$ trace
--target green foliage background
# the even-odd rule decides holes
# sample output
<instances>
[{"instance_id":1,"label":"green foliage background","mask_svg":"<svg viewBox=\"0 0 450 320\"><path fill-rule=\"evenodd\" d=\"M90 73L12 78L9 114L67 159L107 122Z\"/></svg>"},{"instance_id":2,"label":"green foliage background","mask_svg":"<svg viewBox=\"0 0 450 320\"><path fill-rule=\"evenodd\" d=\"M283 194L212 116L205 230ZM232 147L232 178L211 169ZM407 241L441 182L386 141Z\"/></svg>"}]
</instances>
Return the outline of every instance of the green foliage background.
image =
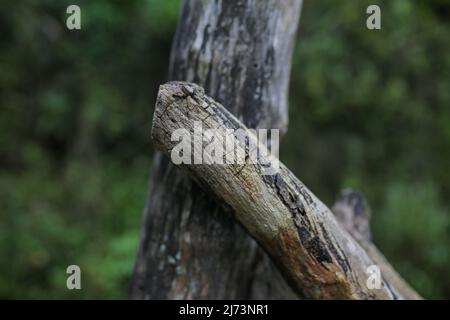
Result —
<instances>
[{"instance_id":1,"label":"green foliage background","mask_svg":"<svg viewBox=\"0 0 450 320\"><path fill-rule=\"evenodd\" d=\"M125 298L135 255L153 150L149 135L153 106L158 85L166 80L169 50L179 11L179 1L145 0L123 1L25 1L7 1L0 9L0 298ZM445 0L417 1L305 0L293 62L290 101L290 129L281 147L281 159L329 206L341 188L349 187L362 191L372 206L372 222L375 242L404 277L426 298L450 298L450 179L448 171L450 160L450 3ZM370 31L365 28L365 10L369 4L379 4L382 11L382 31ZM65 28L66 6L77 3L82 8L82 31L70 31ZM69 264L78 264L82 270L82 290L66 290L66 269Z\"/></svg>"}]
</instances>

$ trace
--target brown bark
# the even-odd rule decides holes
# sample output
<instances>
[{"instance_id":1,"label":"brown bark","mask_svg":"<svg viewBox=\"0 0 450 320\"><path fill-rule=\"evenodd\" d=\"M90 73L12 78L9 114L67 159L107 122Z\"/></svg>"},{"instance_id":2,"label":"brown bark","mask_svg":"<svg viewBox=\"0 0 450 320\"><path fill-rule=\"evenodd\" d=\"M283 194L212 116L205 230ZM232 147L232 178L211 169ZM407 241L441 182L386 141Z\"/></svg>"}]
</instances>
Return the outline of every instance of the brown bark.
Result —
<instances>
[{"instance_id":1,"label":"brown bark","mask_svg":"<svg viewBox=\"0 0 450 320\"><path fill-rule=\"evenodd\" d=\"M332 208L333 212L341 224L353 237L361 246L365 250L367 254L380 269L384 278L395 288L404 299L423 299L394 269L372 241L370 226L371 211L364 197L361 193L349 190L345 190L340 194Z\"/></svg>"},{"instance_id":2,"label":"brown bark","mask_svg":"<svg viewBox=\"0 0 450 320\"><path fill-rule=\"evenodd\" d=\"M158 96L153 120L152 137L155 146L169 156L179 141L172 141L172 133L182 128L189 136L195 134L194 123L201 123L203 130L215 129L211 138L200 140L201 147L193 150L200 151L203 163L181 165L198 183L230 207L235 217L258 242L273 259L292 288L299 296L314 299L404 299L397 287L398 283L390 283L383 274L381 288L371 289L366 285L368 277L366 273L367 268L381 261L374 261L370 256L337 221L329 209L300 181L281 163L277 172L273 174L265 174L269 163L272 167L279 160L267 153L265 146L257 143L256 136L221 105L205 94L202 88L194 84L179 82L172 82L161 86ZM207 162L208 154L204 152L205 144L211 146L216 150L223 147L226 134L236 146L235 155L244 155L245 163L221 164ZM254 146L260 159L258 163L250 162L249 154ZM246 139L242 139L237 130L244 131ZM357 228L363 236L368 228ZM232 129L234 133L224 132Z\"/></svg>"},{"instance_id":3,"label":"brown bark","mask_svg":"<svg viewBox=\"0 0 450 320\"><path fill-rule=\"evenodd\" d=\"M162 156L156 154L150 180L150 190L145 210L140 242L131 287L130 297L137 299L160 298L216 299L253 298L294 298L292 293L280 278L267 256L234 220L230 211L219 204ZM212 1L191 0L184 1L180 20L174 40L171 55L169 79L193 81L203 86L208 94L231 108L232 112L249 127L279 128L285 132L287 128L287 98L291 56L301 4L301 0L232 0Z\"/></svg>"}]
</instances>

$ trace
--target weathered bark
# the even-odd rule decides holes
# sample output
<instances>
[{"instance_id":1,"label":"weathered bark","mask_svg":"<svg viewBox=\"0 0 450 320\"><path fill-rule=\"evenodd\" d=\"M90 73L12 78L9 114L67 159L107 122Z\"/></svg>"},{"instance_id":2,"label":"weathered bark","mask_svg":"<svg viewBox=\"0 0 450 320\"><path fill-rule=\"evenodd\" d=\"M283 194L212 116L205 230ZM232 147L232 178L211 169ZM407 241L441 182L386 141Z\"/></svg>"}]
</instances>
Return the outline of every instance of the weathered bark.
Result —
<instances>
[{"instance_id":1,"label":"weathered bark","mask_svg":"<svg viewBox=\"0 0 450 320\"><path fill-rule=\"evenodd\" d=\"M156 154L151 175L149 196L145 210L140 243L132 281L130 298L148 298L232 299L237 298L290 298L294 296L277 274L267 256L235 221L231 215L184 174L178 170L165 158ZM203 86L210 96L232 108L232 112L249 127L278 128L285 132L287 128L287 97L291 57L301 4L301 0L240 0L212 1L190 0L184 2L179 23L172 48L169 79L193 81Z\"/></svg>"},{"instance_id":2,"label":"weathered bark","mask_svg":"<svg viewBox=\"0 0 450 320\"><path fill-rule=\"evenodd\" d=\"M259 145L254 134L247 129L244 125L223 107L205 94L202 88L194 84L179 82L172 82L161 86L158 96L153 120L152 137L155 146L169 156L179 141L172 141L172 133L180 129L185 129L187 134L200 139L200 145L194 142L194 157L200 157L202 163L181 165L207 190L222 200L233 210L235 217L259 243L273 259L292 288L299 296L315 299L394 299L403 298L396 288L383 277L381 289L371 289L367 288L367 268L375 263L349 233L342 228L328 208L280 162L278 173L266 175L267 168L277 163L278 159L268 153L264 145ZM202 152L207 144L212 151L224 147L225 135L235 143L236 161L240 154L246 163L218 164L213 162L207 152ZM203 131L213 128L212 137L201 136L195 128L196 122L201 124ZM248 160L255 147L258 152L260 162L255 163ZM245 139L240 135L238 129L245 130ZM234 132L225 132L227 128Z\"/></svg>"},{"instance_id":3,"label":"weathered bark","mask_svg":"<svg viewBox=\"0 0 450 320\"><path fill-rule=\"evenodd\" d=\"M370 226L370 220L371 214L369 206L361 193L349 190L344 190L338 197L332 208L333 212L341 224L353 237L361 246L365 250L367 254L380 269L383 276L389 284L393 286L398 293L405 299L423 299L394 269L383 255L377 248L372 241Z\"/></svg>"}]
</instances>

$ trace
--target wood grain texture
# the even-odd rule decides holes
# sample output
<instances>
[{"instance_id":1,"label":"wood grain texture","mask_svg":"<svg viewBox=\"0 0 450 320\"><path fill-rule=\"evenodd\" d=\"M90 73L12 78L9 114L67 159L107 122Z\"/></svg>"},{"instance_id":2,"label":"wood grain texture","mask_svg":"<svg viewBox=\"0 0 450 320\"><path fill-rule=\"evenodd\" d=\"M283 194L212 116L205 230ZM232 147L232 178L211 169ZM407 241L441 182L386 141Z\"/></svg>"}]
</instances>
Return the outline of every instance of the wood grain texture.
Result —
<instances>
[{"instance_id":1,"label":"wood grain texture","mask_svg":"<svg viewBox=\"0 0 450 320\"><path fill-rule=\"evenodd\" d=\"M296 297L285 283L266 254L233 218L232 210L222 205L204 191L185 174L176 169L167 159L158 153L155 157L151 172L149 193L145 209L140 242L130 289L130 297L136 299L279 299ZM216 1L191 0L183 2L181 15L172 47L169 75L170 80L194 81L204 87L208 94L231 108L233 113L249 127L279 128L285 132L287 128L287 96L292 52L301 4L301 0L220 0Z\"/></svg>"},{"instance_id":2,"label":"wood grain texture","mask_svg":"<svg viewBox=\"0 0 450 320\"><path fill-rule=\"evenodd\" d=\"M375 245L372 240L370 226L371 210L364 197L361 193L350 190L344 190L339 195L332 208L333 212L341 224L361 246L365 250L367 254L380 269L387 282L394 287L397 292L405 299L413 300L422 299L420 295L401 277Z\"/></svg>"},{"instance_id":3,"label":"wood grain texture","mask_svg":"<svg viewBox=\"0 0 450 320\"><path fill-rule=\"evenodd\" d=\"M367 278L366 269L375 263L356 240L339 224L330 210L298 179L282 163L275 175L263 175L263 165L250 163L243 164L208 164L181 165L202 187L230 207L235 217L258 242L272 258L295 293L302 297L317 299L400 299L404 297L384 277L380 289L368 289L366 285ZM178 129L185 129L189 132L194 132L194 122L201 122L203 129L217 129L215 138L207 142L220 144L224 129L240 130L249 130L244 125L221 105L206 95L202 88L192 83L172 82L160 86L153 120L152 137L155 146L169 156L178 142L171 139L172 133ZM244 143L235 136L237 152L244 153L248 152L248 140ZM260 162L265 163L275 163L276 159L270 154ZM252 132L247 132L248 139L252 141L256 139ZM263 155L267 153L264 146L259 145Z\"/></svg>"}]
</instances>

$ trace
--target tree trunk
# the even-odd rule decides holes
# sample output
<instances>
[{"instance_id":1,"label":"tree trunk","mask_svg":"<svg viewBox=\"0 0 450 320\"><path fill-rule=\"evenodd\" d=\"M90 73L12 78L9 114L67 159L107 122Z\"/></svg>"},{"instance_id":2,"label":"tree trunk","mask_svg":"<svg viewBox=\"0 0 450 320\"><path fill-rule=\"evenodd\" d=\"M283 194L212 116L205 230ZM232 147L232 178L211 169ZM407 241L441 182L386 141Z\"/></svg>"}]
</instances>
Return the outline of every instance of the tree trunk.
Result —
<instances>
[{"instance_id":1,"label":"tree trunk","mask_svg":"<svg viewBox=\"0 0 450 320\"><path fill-rule=\"evenodd\" d=\"M206 299L291 298L295 297L278 274L268 257L235 221L231 211L221 205L188 177L158 153L155 157L150 180L150 190L145 210L138 253L131 285L130 297L137 299ZM179 23L173 44L169 72L169 79L191 81L203 86L210 97L232 108L229 110L250 128L278 128L285 132L287 128L287 100L291 58L301 4L301 0L232 0L212 1L190 0L184 2Z\"/></svg>"}]
</instances>

